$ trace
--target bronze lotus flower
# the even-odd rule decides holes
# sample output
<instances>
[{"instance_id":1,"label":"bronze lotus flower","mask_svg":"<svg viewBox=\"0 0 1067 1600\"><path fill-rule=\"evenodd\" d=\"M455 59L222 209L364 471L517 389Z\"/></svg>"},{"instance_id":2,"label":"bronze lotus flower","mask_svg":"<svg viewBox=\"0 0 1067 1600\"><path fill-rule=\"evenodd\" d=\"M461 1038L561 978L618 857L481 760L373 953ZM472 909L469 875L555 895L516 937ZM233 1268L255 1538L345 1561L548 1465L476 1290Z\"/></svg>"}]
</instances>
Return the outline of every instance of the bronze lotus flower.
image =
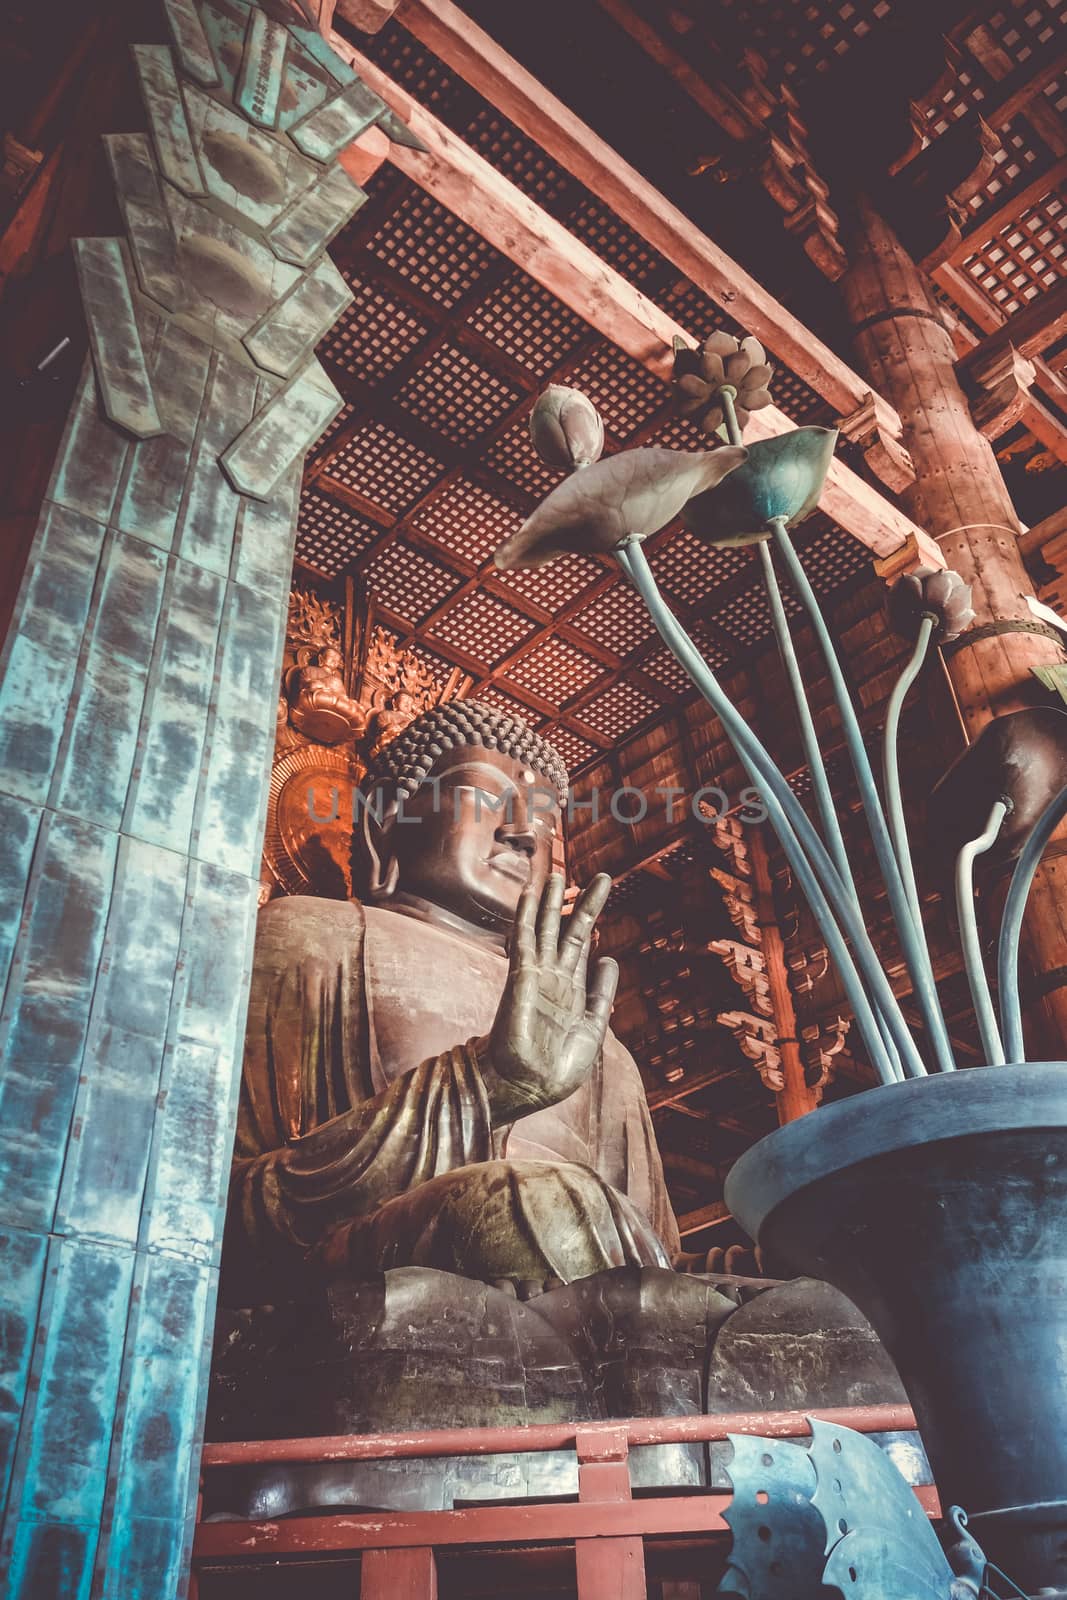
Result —
<instances>
[{"instance_id":1,"label":"bronze lotus flower","mask_svg":"<svg viewBox=\"0 0 1067 1600\"><path fill-rule=\"evenodd\" d=\"M939 781L930 795L927 817L928 834L936 856L942 861L953 861L960 847L983 832L993 803L1003 798L1011 807L989 856L994 859L1010 859L1019 853L1029 833L1047 805L1067 783L1067 712L1046 705L1004 714L991 720Z\"/></svg>"},{"instance_id":2,"label":"bronze lotus flower","mask_svg":"<svg viewBox=\"0 0 1067 1600\"><path fill-rule=\"evenodd\" d=\"M530 415L529 426L531 438L538 455L547 465L569 469L585 467L597 461L602 454L604 443L604 429L602 419L590 400L580 391L564 385L550 385L538 399Z\"/></svg>"},{"instance_id":3,"label":"bronze lotus flower","mask_svg":"<svg viewBox=\"0 0 1067 1600\"><path fill-rule=\"evenodd\" d=\"M798 524L816 508L832 458L838 431L817 427L798 428L747 446L747 461L712 494L702 493L691 501L683 511L684 521L697 536L718 548L737 547L760 542L770 536L772 520L782 519L788 528Z\"/></svg>"},{"instance_id":4,"label":"bronze lotus flower","mask_svg":"<svg viewBox=\"0 0 1067 1600\"><path fill-rule=\"evenodd\" d=\"M890 618L894 630L904 638L916 640L923 615L932 615L938 620L932 639L942 644L951 642L961 635L976 619L971 604L971 588L956 571L946 569L920 568L914 572L903 575L894 586L889 597Z\"/></svg>"},{"instance_id":5,"label":"bronze lotus flower","mask_svg":"<svg viewBox=\"0 0 1067 1600\"><path fill-rule=\"evenodd\" d=\"M735 409L739 426L743 428L751 412L772 403L769 388L772 372L761 343L751 335L738 339L724 332L711 333L701 349L693 350L680 346L675 349L674 382L682 415L691 415L705 432L716 433L725 420L720 391L728 386L736 392Z\"/></svg>"},{"instance_id":6,"label":"bronze lotus flower","mask_svg":"<svg viewBox=\"0 0 1067 1600\"><path fill-rule=\"evenodd\" d=\"M604 554L616 548L629 534L644 540L671 521L692 497L706 492L745 462L747 451L741 447L723 447L712 452L686 453L658 447L646 447L621 452L572 475L552 491L521 527L499 547L494 557L497 567L507 570L538 567L566 553Z\"/></svg>"}]
</instances>

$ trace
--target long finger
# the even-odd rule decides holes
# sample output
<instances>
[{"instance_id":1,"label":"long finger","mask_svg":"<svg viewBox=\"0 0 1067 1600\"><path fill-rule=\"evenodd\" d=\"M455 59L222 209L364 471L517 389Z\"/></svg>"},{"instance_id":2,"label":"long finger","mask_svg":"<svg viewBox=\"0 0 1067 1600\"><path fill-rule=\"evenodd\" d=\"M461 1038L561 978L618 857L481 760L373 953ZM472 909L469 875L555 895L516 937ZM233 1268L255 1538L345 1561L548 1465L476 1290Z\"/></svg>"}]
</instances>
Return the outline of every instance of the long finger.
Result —
<instances>
[{"instance_id":1,"label":"long finger","mask_svg":"<svg viewBox=\"0 0 1067 1600\"><path fill-rule=\"evenodd\" d=\"M609 875L602 873L595 876L582 892L567 923L565 931L559 945L559 966L566 973L574 973L582 956L588 954L589 944L595 923L606 902L612 886L612 881Z\"/></svg>"},{"instance_id":2,"label":"long finger","mask_svg":"<svg viewBox=\"0 0 1067 1600\"><path fill-rule=\"evenodd\" d=\"M551 873L542 894L537 920L537 942L538 956L541 961L555 960L559 934L560 917L564 896L564 880L561 874Z\"/></svg>"},{"instance_id":3,"label":"long finger","mask_svg":"<svg viewBox=\"0 0 1067 1600\"><path fill-rule=\"evenodd\" d=\"M619 977L619 966L612 957L603 957L596 962L587 994L587 1005L586 1020L596 1029L601 1041L607 1032Z\"/></svg>"},{"instance_id":4,"label":"long finger","mask_svg":"<svg viewBox=\"0 0 1067 1600\"><path fill-rule=\"evenodd\" d=\"M511 950L513 958L522 964L535 963L537 954L536 933L538 898L536 890L533 886L527 886L522 892L519 899L512 933Z\"/></svg>"}]
</instances>

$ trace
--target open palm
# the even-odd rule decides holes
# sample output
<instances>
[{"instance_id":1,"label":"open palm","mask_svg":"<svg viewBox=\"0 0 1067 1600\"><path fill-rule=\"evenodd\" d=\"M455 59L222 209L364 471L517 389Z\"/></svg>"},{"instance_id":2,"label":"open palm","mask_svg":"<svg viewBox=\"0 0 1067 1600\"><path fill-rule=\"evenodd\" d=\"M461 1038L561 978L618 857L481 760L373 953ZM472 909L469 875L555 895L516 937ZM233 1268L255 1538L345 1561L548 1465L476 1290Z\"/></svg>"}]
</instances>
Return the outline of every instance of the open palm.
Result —
<instances>
[{"instance_id":1,"label":"open palm","mask_svg":"<svg viewBox=\"0 0 1067 1600\"><path fill-rule=\"evenodd\" d=\"M565 881L555 873L548 880L538 902L537 890L528 887L519 900L510 951L509 972L489 1040L487 1081L496 1122L508 1121L566 1098L582 1084L598 1055L607 1031L618 978L618 966L610 957L598 960L589 974L589 954L593 928L612 886L607 874L598 874L579 897L568 920L561 921Z\"/></svg>"}]
</instances>

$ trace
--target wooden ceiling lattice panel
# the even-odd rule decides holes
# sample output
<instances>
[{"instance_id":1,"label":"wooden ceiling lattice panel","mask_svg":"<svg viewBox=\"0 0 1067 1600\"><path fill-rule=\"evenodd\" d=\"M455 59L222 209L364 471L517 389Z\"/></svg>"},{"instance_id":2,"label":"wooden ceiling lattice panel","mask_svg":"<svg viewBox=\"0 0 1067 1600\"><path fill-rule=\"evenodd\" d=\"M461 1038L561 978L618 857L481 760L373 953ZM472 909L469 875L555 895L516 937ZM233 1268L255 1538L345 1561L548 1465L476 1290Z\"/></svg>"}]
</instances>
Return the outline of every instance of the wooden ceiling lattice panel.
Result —
<instances>
[{"instance_id":1,"label":"wooden ceiling lattice panel","mask_svg":"<svg viewBox=\"0 0 1067 1600\"><path fill-rule=\"evenodd\" d=\"M445 644L481 663L488 672L532 635L537 625L483 589L475 589L456 601L427 634L432 645L435 634Z\"/></svg>"},{"instance_id":2,"label":"wooden ceiling lattice panel","mask_svg":"<svg viewBox=\"0 0 1067 1600\"><path fill-rule=\"evenodd\" d=\"M997 10L990 17L987 25L999 45L1012 60L1015 66L1020 66L1042 54L1051 45L1058 30L1067 24L1067 7L1062 0L1028 0L1025 5L1013 4Z\"/></svg>"},{"instance_id":3,"label":"wooden ceiling lattice panel","mask_svg":"<svg viewBox=\"0 0 1067 1600\"><path fill-rule=\"evenodd\" d=\"M463 561L480 568L491 558L497 546L515 530L522 520L522 513L484 488L464 477L457 477L424 508L417 511L409 520L411 531L429 539Z\"/></svg>"},{"instance_id":4,"label":"wooden ceiling lattice panel","mask_svg":"<svg viewBox=\"0 0 1067 1600\"><path fill-rule=\"evenodd\" d=\"M813 73L824 72L891 12L890 0L809 0L804 5L792 0L769 4L767 0L722 0L721 10L734 25L736 34L742 35L788 77L809 78Z\"/></svg>"},{"instance_id":5,"label":"wooden ceiling lattice panel","mask_svg":"<svg viewBox=\"0 0 1067 1600\"><path fill-rule=\"evenodd\" d=\"M620 678L606 690L592 699L583 703L577 715L580 721L593 731L615 742L621 740L661 707L658 702L626 678Z\"/></svg>"},{"instance_id":6,"label":"wooden ceiling lattice panel","mask_svg":"<svg viewBox=\"0 0 1067 1600\"><path fill-rule=\"evenodd\" d=\"M544 730L544 735L561 756L570 773L602 754L599 747L582 738L568 727L556 725Z\"/></svg>"},{"instance_id":7,"label":"wooden ceiling lattice panel","mask_svg":"<svg viewBox=\"0 0 1067 1600\"><path fill-rule=\"evenodd\" d=\"M355 299L319 347L320 355L328 358L352 376L371 384L379 383L410 353L429 332L429 324L371 281L345 274Z\"/></svg>"},{"instance_id":8,"label":"wooden ceiling lattice panel","mask_svg":"<svg viewBox=\"0 0 1067 1600\"><path fill-rule=\"evenodd\" d=\"M525 689L549 705L559 708L581 691L592 685L601 674L602 667L570 642L558 636L550 636L509 668L507 677L520 690Z\"/></svg>"},{"instance_id":9,"label":"wooden ceiling lattice panel","mask_svg":"<svg viewBox=\"0 0 1067 1600\"><path fill-rule=\"evenodd\" d=\"M414 287L447 310L467 294L501 257L484 239L423 191L411 185L405 197L364 245L368 252L410 281Z\"/></svg>"},{"instance_id":10,"label":"wooden ceiling lattice panel","mask_svg":"<svg viewBox=\"0 0 1067 1600\"><path fill-rule=\"evenodd\" d=\"M664 276L667 265L662 256L639 235L593 195L587 194L567 218L567 226L570 232L592 248L596 254L637 287L644 288L653 280Z\"/></svg>"},{"instance_id":11,"label":"wooden ceiling lattice panel","mask_svg":"<svg viewBox=\"0 0 1067 1600\"><path fill-rule=\"evenodd\" d=\"M767 597L761 582L755 582L752 586L734 597L724 606L715 612L715 623L733 637L742 649L751 647L767 636L771 629L771 621ZM801 614L802 607L792 591L783 586L782 597L787 616L794 618Z\"/></svg>"},{"instance_id":12,"label":"wooden ceiling lattice panel","mask_svg":"<svg viewBox=\"0 0 1067 1600\"><path fill-rule=\"evenodd\" d=\"M301 497L297 534L296 553L298 559L328 577L332 577L345 568L381 534L377 526L308 487Z\"/></svg>"},{"instance_id":13,"label":"wooden ceiling lattice panel","mask_svg":"<svg viewBox=\"0 0 1067 1600\"><path fill-rule=\"evenodd\" d=\"M1003 313L1009 315L1056 283L1067 269L1067 201L1062 193L1051 191L1023 211L1017 221L1010 223L964 261L964 270Z\"/></svg>"},{"instance_id":14,"label":"wooden ceiling lattice panel","mask_svg":"<svg viewBox=\"0 0 1067 1600\"><path fill-rule=\"evenodd\" d=\"M740 571L751 562L751 555L743 550L717 549L701 541L685 527L678 527L649 559L655 575L662 588L689 607L705 600L718 584Z\"/></svg>"},{"instance_id":15,"label":"wooden ceiling lattice panel","mask_svg":"<svg viewBox=\"0 0 1067 1600\"><path fill-rule=\"evenodd\" d=\"M520 391L455 347L446 343L439 347L404 385L396 396L397 402L417 419L458 445L469 445L482 436L511 410L520 396Z\"/></svg>"},{"instance_id":16,"label":"wooden ceiling lattice panel","mask_svg":"<svg viewBox=\"0 0 1067 1600\"><path fill-rule=\"evenodd\" d=\"M543 464L535 453L530 439L527 417L521 417L504 433L491 444L485 454L485 465L512 483L535 500L540 500L561 481L564 473Z\"/></svg>"},{"instance_id":17,"label":"wooden ceiling lattice panel","mask_svg":"<svg viewBox=\"0 0 1067 1600\"><path fill-rule=\"evenodd\" d=\"M493 573L494 582L552 616L577 599L580 594L604 576L604 569L589 558L573 555L567 556L540 568L523 571Z\"/></svg>"},{"instance_id":18,"label":"wooden ceiling lattice panel","mask_svg":"<svg viewBox=\"0 0 1067 1600\"><path fill-rule=\"evenodd\" d=\"M397 540L386 545L374 555L366 570L366 580L369 594L415 627L440 605L461 584L458 575L440 565L406 543Z\"/></svg>"},{"instance_id":19,"label":"wooden ceiling lattice panel","mask_svg":"<svg viewBox=\"0 0 1067 1600\"><path fill-rule=\"evenodd\" d=\"M380 421L368 420L359 425L356 431L330 460L329 471L331 476L366 496L389 514L398 515L409 508L445 471L444 465Z\"/></svg>"},{"instance_id":20,"label":"wooden ceiling lattice panel","mask_svg":"<svg viewBox=\"0 0 1067 1600\"><path fill-rule=\"evenodd\" d=\"M615 583L570 619L569 625L623 660L653 637L655 631L647 610L639 595L627 584Z\"/></svg>"},{"instance_id":21,"label":"wooden ceiling lattice panel","mask_svg":"<svg viewBox=\"0 0 1067 1600\"><path fill-rule=\"evenodd\" d=\"M534 378L541 379L574 352L590 335L589 326L547 291L517 270L490 292L468 317L468 325L514 361L527 369Z\"/></svg>"},{"instance_id":22,"label":"wooden ceiling lattice panel","mask_svg":"<svg viewBox=\"0 0 1067 1600\"><path fill-rule=\"evenodd\" d=\"M643 425L671 399L671 389L626 353L605 344L585 357L568 376L568 382L585 393L601 413L606 429L620 439L626 439Z\"/></svg>"}]
</instances>

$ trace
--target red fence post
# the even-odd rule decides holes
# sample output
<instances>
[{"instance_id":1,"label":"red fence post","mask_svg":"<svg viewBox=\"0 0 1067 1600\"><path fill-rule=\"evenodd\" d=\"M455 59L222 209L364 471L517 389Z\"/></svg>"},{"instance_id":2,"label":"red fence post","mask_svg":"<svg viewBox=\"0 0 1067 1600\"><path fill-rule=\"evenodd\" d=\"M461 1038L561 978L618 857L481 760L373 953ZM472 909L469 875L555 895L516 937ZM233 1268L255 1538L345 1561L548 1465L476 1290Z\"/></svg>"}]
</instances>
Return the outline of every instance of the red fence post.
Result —
<instances>
[{"instance_id":1,"label":"red fence post","mask_svg":"<svg viewBox=\"0 0 1067 1600\"><path fill-rule=\"evenodd\" d=\"M643 1539L640 1533L628 1536L604 1538L579 1537L574 1541L578 1600L647 1600ZM600 1429L595 1433L579 1428L576 1432L576 1450L579 1467L579 1502L584 1504L612 1502L629 1502L632 1498L629 1474L627 1430L622 1427L608 1431Z\"/></svg>"},{"instance_id":2,"label":"red fence post","mask_svg":"<svg viewBox=\"0 0 1067 1600\"><path fill-rule=\"evenodd\" d=\"M431 1547L368 1550L363 1553L361 1571L360 1600L437 1600L438 1593L436 1559Z\"/></svg>"}]
</instances>

